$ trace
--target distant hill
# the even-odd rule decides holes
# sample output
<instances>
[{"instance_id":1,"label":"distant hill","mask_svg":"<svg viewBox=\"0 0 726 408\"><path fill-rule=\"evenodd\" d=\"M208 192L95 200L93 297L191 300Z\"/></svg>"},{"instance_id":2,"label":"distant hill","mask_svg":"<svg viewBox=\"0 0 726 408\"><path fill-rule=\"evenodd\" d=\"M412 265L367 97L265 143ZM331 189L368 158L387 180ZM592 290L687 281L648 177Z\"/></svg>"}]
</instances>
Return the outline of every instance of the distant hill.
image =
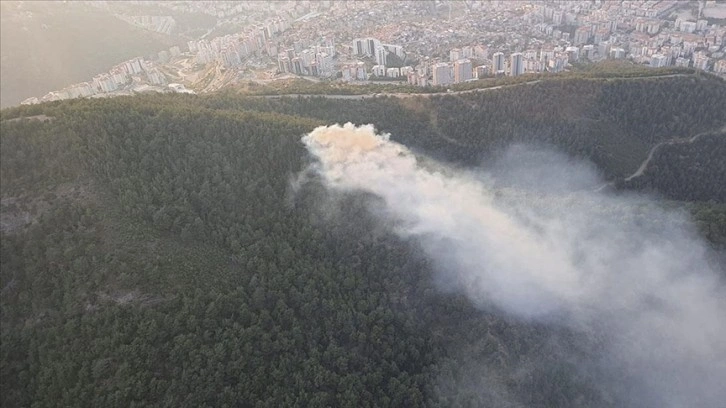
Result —
<instances>
[{"instance_id":1,"label":"distant hill","mask_svg":"<svg viewBox=\"0 0 726 408\"><path fill-rule=\"evenodd\" d=\"M435 267L416 244L381 227L368 211L369 195L345 194L336 208L321 208L322 186L314 181L296 191L292 183L312 161L300 138L318 125L342 122L370 123L415 150L462 167L476 166L511 143L541 144L593 162L610 180L619 180L635 171L655 145L675 137L685 138L724 127L725 83L710 76L689 75L657 79L558 79L474 94L405 98L380 97L361 101L318 98L269 99L227 92L207 95L156 94L89 100L74 100L11 108L0 113L0 406L175 406L493 407L629 407L617 392L604 392L600 382L613 380L591 368L601 357L601 338L477 309L464 295L441 291L433 279ZM653 163L668 161L667 172L678 176L670 183L647 170L641 187L678 200L669 204L690 211L715 251L726 245L726 207L711 190L723 168L724 138L718 134L662 151ZM643 222L661 222L641 213Z\"/></svg>"},{"instance_id":2,"label":"distant hill","mask_svg":"<svg viewBox=\"0 0 726 408\"><path fill-rule=\"evenodd\" d=\"M177 37L158 34L134 27L107 13L79 2L41 1L2 1L0 5L0 45L2 49L0 84L0 106L5 107L18 104L30 96L41 96L48 92L78 82L90 80L94 75L106 71L116 64L132 57L149 55L183 42Z\"/></svg>"}]
</instances>

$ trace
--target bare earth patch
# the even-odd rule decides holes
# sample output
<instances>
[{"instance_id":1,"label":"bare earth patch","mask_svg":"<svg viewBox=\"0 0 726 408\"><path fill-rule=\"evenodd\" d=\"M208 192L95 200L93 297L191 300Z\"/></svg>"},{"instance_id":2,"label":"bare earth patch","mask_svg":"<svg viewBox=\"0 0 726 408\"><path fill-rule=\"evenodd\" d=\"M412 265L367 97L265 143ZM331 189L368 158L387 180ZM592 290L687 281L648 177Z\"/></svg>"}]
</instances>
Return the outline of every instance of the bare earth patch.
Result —
<instances>
[{"instance_id":1,"label":"bare earth patch","mask_svg":"<svg viewBox=\"0 0 726 408\"><path fill-rule=\"evenodd\" d=\"M43 114L39 115L29 116L5 120L5 121L10 122L15 122L20 121L25 119L30 120L34 120L44 122L49 122L54 120L55 118Z\"/></svg>"}]
</instances>

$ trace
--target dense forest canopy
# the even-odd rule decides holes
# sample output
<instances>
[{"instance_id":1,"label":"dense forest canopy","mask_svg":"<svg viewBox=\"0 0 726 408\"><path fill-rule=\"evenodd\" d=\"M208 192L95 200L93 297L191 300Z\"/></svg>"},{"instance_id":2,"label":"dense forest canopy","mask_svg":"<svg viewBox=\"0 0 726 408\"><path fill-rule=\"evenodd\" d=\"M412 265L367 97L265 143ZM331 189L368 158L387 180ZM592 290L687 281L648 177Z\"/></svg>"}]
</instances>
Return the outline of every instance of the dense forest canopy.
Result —
<instances>
[{"instance_id":1,"label":"dense forest canopy","mask_svg":"<svg viewBox=\"0 0 726 408\"><path fill-rule=\"evenodd\" d=\"M721 79L693 76L652 79L557 79L488 92L408 98L381 97L356 101L315 98L272 99L228 93L208 95L148 95L98 100L76 100L3 110L0 125L1 240L0 379L2 406L268 406L321 406L620 407L631 403L599 385L609 374L588 368L602 338L584 338L568 328L541 324L477 308L463 295L440 290L433 277L436 267L416 243L389 232L368 210L375 197L355 192L335 196L336 205L320 206L331 197L314 179L300 188L295 182L312 160L299 138L318 126L337 122L370 123L416 152L465 168L475 167L513 143L542 144L592 163L617 192L635 188L669 200L662 204L689 212L711 247L713 261L718 263L726 242L725 170L724 166L726 86ZM625 183L658 144L677 139L658 148L643 174ZM644 221L660 223L640 208ZM683 140L704 133L692 142Z\"/></svg>"},{"instance_id":2,"label":"dense forest canopy","mask_svg":"<svg viewBox=\"0 0 726 408\"><path fill-rule=\"evenodd\" d=\"M546 80L533 84L496 90L454 95L439 94L431 97L394 99L382 97L360 101L320 98L242 98L232 93L210 98L207 106L217 109L254 109L314 117L330 122L372 123L402 142L439 158L459 163L478 164L488 156L513 143L536 143L552 145L570 154L593 161L608 179L627 176L636 170L651 146L661 141L693 136L701 132L715 130L726 124L723 107L726 102L726 88L723 80L716 77L689 76L645 79L589 79L575 78Z\"/></svg>"}]
</instances>

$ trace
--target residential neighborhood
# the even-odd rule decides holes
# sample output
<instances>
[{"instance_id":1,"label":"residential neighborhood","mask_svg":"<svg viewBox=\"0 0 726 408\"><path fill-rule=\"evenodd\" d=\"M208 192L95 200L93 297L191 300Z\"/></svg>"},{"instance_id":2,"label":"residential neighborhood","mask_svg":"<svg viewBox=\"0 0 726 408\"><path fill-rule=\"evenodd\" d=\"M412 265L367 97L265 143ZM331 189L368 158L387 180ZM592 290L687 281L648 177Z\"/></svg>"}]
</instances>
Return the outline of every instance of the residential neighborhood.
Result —
<instances>
[{"instance_id":1,"label":"residential neighborhood","mask_svg":"<svg viewBox=\"0 0 726 408\"><path fill-rule=\"evenodd\" d=\"M241 31L211 38L205 36L187 41L186 47L175 46L151 56L141 56L119 64L87 81L41 96L27 99L24 104L79 97L98 97L146 92L209 92L243 82L265 83L298 77L314 81L337 81L351 83L394 82L420 86L441 86L491 77L561 72L602 60L617 60L650 67L687 67L726 76L726 3L713 1L637 0L609 1L598 0L576 1L483 1L338 1L232 2L160 2L171 10L188 8L244 25ZM169 32L175 28L174 18L167 16L124 16L118 17L154 32ZM248 11L255 9L255 20L250 19ZM103 7L105 2L93 2L96 7Z\"/></svg>"}]
</instances>

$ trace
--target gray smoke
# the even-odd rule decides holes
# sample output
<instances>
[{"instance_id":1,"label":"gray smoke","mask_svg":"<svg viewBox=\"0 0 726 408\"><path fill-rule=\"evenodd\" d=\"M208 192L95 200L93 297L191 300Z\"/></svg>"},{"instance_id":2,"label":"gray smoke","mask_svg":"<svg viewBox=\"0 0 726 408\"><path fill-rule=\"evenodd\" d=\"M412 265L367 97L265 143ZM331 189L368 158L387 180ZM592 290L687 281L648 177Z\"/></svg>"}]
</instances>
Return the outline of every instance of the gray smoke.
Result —
<instances>
[{"instance_id":1,"label":"gray smoke","mask_svg":"<svg viewBox=\"0 0 726 408\"><path fill-rule=\"evenodd\" d=\"M386 204L386 219L396 220L395 233L417 239L441 272L440 282L463 292L479 307L497 310L520 318L565 325L581 332L607 333L608 339L603 358L612 371L626 380L610 393L625 393L623 400L635 405L667 407L720 407L726 399L726 294L718 275L706 260L705 247L684 215L663 210L641 197L614 197L593 193L584 188L598 184L594 169L554 153L512 148L485 175L452 171L439 165L422 164L406 147L389 140L388 135L377 135L372 125L356 127L348 124L317 128L302 140L317 160L315 168L329 189L340 191L363 191L378 195Z\"/></svg>"}]
</instances>

